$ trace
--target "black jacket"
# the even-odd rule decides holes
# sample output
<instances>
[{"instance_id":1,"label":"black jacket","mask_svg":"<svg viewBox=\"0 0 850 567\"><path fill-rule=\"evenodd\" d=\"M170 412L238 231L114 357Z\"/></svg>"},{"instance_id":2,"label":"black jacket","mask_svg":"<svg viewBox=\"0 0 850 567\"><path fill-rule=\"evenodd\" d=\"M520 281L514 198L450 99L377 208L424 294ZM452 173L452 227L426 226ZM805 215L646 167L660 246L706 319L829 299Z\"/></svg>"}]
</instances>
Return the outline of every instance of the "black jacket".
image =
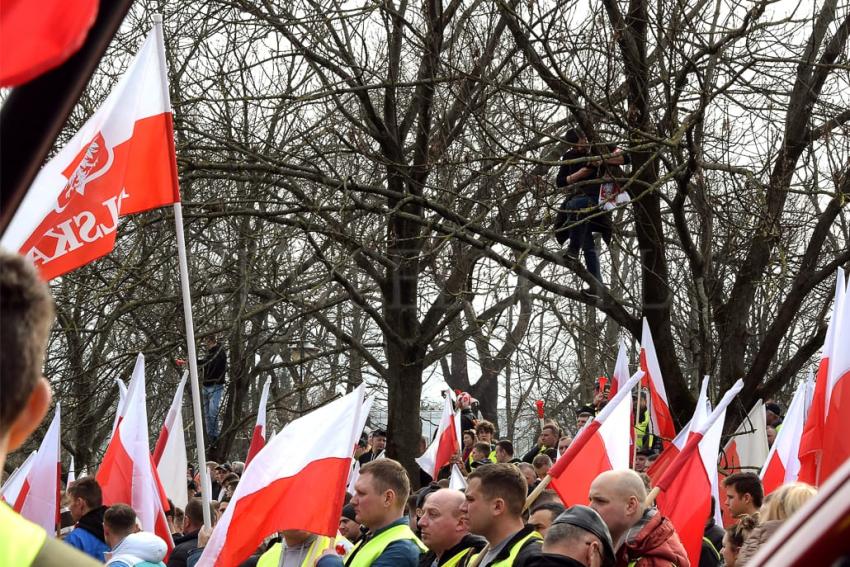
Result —
<instances>
[{"instance_id":1,"label":"black jacket","mask_svg":"<svg viewBox=\"0 0 850 567\"><path fill-rule=\"evenodd\" d=\"M473 550L461 564L462 565L466 563L471 555L481 550L486 544L486 540L478 536L471 534L467 534L457 545L443 553L438 565L442 565L447 561L465 549L471 549ZM429 551L421 557L419 567L430 567L436 558L436 553Z\"/></svg>"},{"instance_id":2,"label":"black jacket","mask_svg":"<svg viewBox=\"0 0 850 567\"><path fill-rule=\"evenodd\" d=\"M566 556L555 554L542 553L538 556L533 558L527 563L527 567L585 567L584 564L576 560Z\"/></svg>"},{"instance_id":3,"label":"black jacket","mask_svg":"<svg viewBox=\"0 0 850 567\"><path fill-rule=\"evenodd\" d=\"M202 369L203 375L203 385L210 385L223 384L225 381L225 376L227 364L227 355L221 344L216 343L213 347L209 349L206 356L198 361L198 365Z\"/></svg>"},{"instance_id":4,"label":"black jacket","mask_svg":"<svg viewBox=\"0 0 850 567\"><path fill-rule=\"evenodd\" d=\"M521 458L522 462L532 464L535 457L539 454L541 454L541 448L539 445L535 445ZM549 456L553 463L556 462L558 457L557 452L557 448L548 448L542 452Z\"/></svg>"},{"instance_id":5,"label":"black jacket","mask_svg":"<svg viewBox=\"0 0 850 567\"><path fill-rule=\"evenodd\" d=\"M520 550L512 567L527 567L531 564L531 560L541 555L542 540L532 538L527 541ZM511 550L518 541L524 538L534 531L533 526L526 526L514 535L490 563L497 563L502 560L507 559L510 554ZM480 567L487 567L484 564Z\"/></svg>"},{"instance_id":6,"label":"black jacket","mask_svg":"<svg viewBox=\"0 0 850 567\"><path fill-rule=\"evenodd\" d=\"M186 567L187 563L187 559L189 552L197 547L199 530L188 533L174 540L175 546L168 560L167 567Z\"/></svg>"}]
</instances>

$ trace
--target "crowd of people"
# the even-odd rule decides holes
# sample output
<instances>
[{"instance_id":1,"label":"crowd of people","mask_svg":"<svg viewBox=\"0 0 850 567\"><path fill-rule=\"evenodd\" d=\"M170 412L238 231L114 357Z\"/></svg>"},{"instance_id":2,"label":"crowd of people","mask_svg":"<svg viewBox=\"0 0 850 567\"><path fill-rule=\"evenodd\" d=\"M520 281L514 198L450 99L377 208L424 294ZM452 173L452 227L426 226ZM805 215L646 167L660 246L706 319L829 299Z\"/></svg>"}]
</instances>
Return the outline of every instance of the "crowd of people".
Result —
<instances>
[{"instance_id":1,"label":"crowd of people","mask_svg":"<svg viewBox=\"0 0 850 567\"><path fill-rule=\"evenodd\" d=\"M512 441L498 438L493 423L472 418L467 399L461 414L464 425L462 451L433 479L420 477L416 493L404 466L385 455L387 433L378 429L362 439L353 455L360 473L347 491L334 538L293 529L271 534L243 565L266 567L439 567L658 566L688 567L690 563L672 523L647 500L649 480L645 472L660 448L649 430L642 399L635 432L636 452L632 469L603 472L592 483L586 505L564 506L556 492L544 489L528 507L528 496L572 441L556 422L544 423L535 446L518 458ZM103 564L121 567L151 566L188 567L196 565L214 528L205 528L201 478L187 478L190 499L183 510L170 506L167 515L174 547L169 555L166 541L142 530L130 502L104 506L98 480L86 475L68 485L64 500L74 526L57 540L0 503L0 565L62 565L68 567ZM50 406L51 389L41 370L53 314L52 299L32 267L20 257L0 253L0 307L4 353L0 361L3 394L0 398L0 465L38 426ZM765 497L758 475L741 471L726 478L723 485L730 521L726 529L715 524L713 511L707 519L700 566L745 566L762 544L817 491L802 483L786 484ZM206 463L212 478L209 513L214 522L226 512L246 466L242 462ZM606 398L601 391L592 405L579 409L576 430L585 424ZM464 472L466 489L450 488L449 467L456 465ZM778 418L778 407L767 408ZM781 422L773 419L772 428L781 427Z\"/></svg>"}]
</instances>

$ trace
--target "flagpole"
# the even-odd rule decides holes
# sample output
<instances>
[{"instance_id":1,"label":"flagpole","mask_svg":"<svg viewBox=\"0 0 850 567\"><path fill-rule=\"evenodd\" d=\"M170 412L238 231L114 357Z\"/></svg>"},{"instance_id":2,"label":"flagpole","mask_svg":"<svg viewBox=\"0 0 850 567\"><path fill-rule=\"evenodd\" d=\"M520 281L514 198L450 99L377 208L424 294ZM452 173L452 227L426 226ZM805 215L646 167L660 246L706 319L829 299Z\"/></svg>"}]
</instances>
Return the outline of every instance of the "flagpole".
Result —
<instances>
[{"instance_id":1,"label":"flagpole","mask_svg":"<svg viewBox=\"0 0 850 567\"><path fill-rule=\"evenodd\" d=\"M196 351L186 249L185 245L182 203L178 198L173 205L178 254L178 260L187 344L187 350L192 396L197 453L202 489L201 493L204 524L207 528L212 528L212 520L210 512L210 485L206 463L206 456L203 432L203 418L201 410L200 391L197 367L197 355ZM153 14L153 20L154 28L158 36L158 48L160 59L160 70L163 75L162 87L166 91L163 95L165 100L170 101L170 94L167 87L166 64L162 23L163 19L161 14ZM173 138L169 141L173 144Z\"/></svg>"}]
</instances>

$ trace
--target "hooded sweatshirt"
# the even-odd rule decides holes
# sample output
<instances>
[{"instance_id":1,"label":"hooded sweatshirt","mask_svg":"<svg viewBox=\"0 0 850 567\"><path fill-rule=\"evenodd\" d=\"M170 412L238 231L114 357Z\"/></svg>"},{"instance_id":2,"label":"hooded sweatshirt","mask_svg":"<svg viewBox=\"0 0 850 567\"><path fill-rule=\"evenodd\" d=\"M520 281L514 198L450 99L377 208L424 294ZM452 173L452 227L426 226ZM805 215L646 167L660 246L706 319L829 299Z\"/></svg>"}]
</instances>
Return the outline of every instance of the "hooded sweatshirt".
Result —
<instances>
[{"instance_id":1,"label":"hooded sweatshirt","mask_svg":"<svg viewBox=\"0 0 850 567\"><path fill-rule=\"evenodd\" d=\"M690 563L685 550L671 522L655 509L647 509L640 520L627 532L623 543L617 553L617 567L625 567L633 563L634 567L690 567Z\"/></svg>"},{"instance_id":2,"label":"hooded sweatshirt","mask_svg":"<svg viewBox=\"0 0 850 567\"><path fill-rule=\"evenodd\" d=\"M167 546L166 542L154 534L147 532L138 532L127 536L109 555L106 565L112 567L161 566L167 552Z\"/></svg>"}]
</instances>

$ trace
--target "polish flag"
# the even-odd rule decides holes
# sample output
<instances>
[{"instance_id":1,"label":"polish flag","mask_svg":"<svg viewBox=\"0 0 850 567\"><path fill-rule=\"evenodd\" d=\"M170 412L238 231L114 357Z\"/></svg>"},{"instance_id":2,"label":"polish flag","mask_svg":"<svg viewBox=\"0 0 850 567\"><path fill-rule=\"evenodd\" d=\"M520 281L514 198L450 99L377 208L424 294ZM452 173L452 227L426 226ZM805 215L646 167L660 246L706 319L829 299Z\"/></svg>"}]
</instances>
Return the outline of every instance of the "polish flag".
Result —
<instances>
[{"instance_id":1,"label":"polish flag","mask_svg":"<svg viewBox=\"0 0 850 567\"><path fill-rule=\"evenodd\" d=\"M850 437L847 433L850 428L850 347L850 307L850 300L846 299L848 292L845 288L844 299L838 316L829 368L826 392L826 415L824 425L824 449L821 462L820 477L821 484L825 481L850 458Z\"/></svg>"},{"instance_id":2,"label":"polish flag","mask_svg":"<svg viewBox=\"0 0 850 567\"><path fill-rule=\"evenodd\" d=\"M605 405L597 416L582 429L564 453L547 473L552 478L550 485L559 495L566 506L587 502L591 483L600 473L611 470L628 469L630 453L629 445L631 425L631 390L639 383L643 376L643 371L638 370L626 383L622 385L616 396Z\"/></svg>"},{"instance_id":3,"label":"polish flag","mask_svg":"<svg viewBox=\"0 0 850 567\"><path fill-rule=\"evenodd\" d=\"M415 460L424 471L436 480L440 469L449 463L451 457L458 454L462 445L460 425L460 416L455 412L452 393L448 391L445 396L444 403L444 408L437 432L432 442L423 454Z\"/></svg>"},{"instance_id":4,"label":"polish flag","mask_svg":"<svg viewBox=\"0 0 850 567\"><path fill-rule=\"evenodd\" d=\"M627 382L629 378L628 361L626 353L626 347L624 341L620 339L619 344L619 348L608 398L609 400L615 397L621 386Z\"/></svg>"},{"instance_id":5,"label":"polish flag","mask_svg":"<svg viewBox=\"0 0 850 567\"><path fill-rule=\"evenodd\" d=\"M167 543L169 555L174 546L165 516L168 505L151 456L148 439L148 423L146 407L145 378L143 370L139 375L135 375L128 390L123 417L110 441L96 477L103 493L103 504L107 506L118 503L126 503L135 510L143 530L155 533Z\"/></svg>"},{"instance_id":6,"label":"polish flag","mask_svg":"<svg viewBox=\"0 0 850 567\"><path fill-rule=\"evenodd\" d=\"M800 468L800 463L798 455L800 441L809 405L811 401L813 387L811 382L807 380L798 385L786 416L760 473L764 494L768 494L783 484L797 480Z\"/></svg>"},{"instance_id":7,"label":"polish flag","mask_svg":"<svg viewBox=\"0 0 850 567\"><path fill-rule=\"evenodd\" d=\"M331 537L337 533L345 486L352 461L352 451L363 429L371 404L371 399L364 402L365 386L361 385L355 391L289 423L277 436L258 453L240 481L229 505L214 530L197 565L201 567L238 565L252 554L266 536L281 530L297 529Z\"/></svg>"},{"instance_id":8,"label":"polish flag","mask_svg":"<svg viewBox=\"0 0 850 567\"><path fill-rule=\"evenodd\" d=\"M258 415L245 463L246 468L256 455L266 444L266 411L271 378L267 378L264 384L261 395L258 410Z\"/></svg>"},{"instance_id":9,"label":"polish flag","mask_svg":"<svg viewBox=\"0 0 850 567\"><path fill-rule=\"evenodd\" d=\"M153 454L153 460L163 488L176 507L184 508L188 502L186 475L188 467L182 412L184 388L188 377L188 372L184 372L160 432Z\"/></svg>"},{"instance_id":10,"label":"polish flag","mask_svg":"<svg viewBox=\"0 0 850 567\"><path fill-rule=\"evenodd\" d=\"M116 378L115 380L119 390L119 399L116 407L116 411L113 423L112 432L114 434L120 420L127 393L127 387L120 378Z\"/></svg>"},{"instance_id":11,"label":"polish flag","mask_svg":"<svg viewBox=\"0 0 850 567\"><path fill-rule=\"evenodd\" d=\"M743 382L739 379L724 396L710 414L692 427L689 438L678 457L667 469L655 486L659 491L656 501L659 510L671 520L688 555L691 565L698 565L706 519L710 512L710 501L712 493L712 484L717 481L717 459L727 407L743 387Z\"/></svg>"},{"instance_id":12,"label":"polish flag","mask_svg":"<svg viewBox=\"0 0 850 567\"><path fill-rule=\"evenodd\" d=\"M649 407L652 433L661 437L665 440L675 439L676 433L674 423L670 409L660 368L650 329L646 318L644 318L642 332L640 359L640 366L646 375L645 382L649 389Z\"/></svg>"},{"instance_id":13,"label":"polish flag","mask_svg":"<svg viewBox=\"0 0 850 567\"><path fill-rule=\"evenodd\" d=\"M829 374L830 360L837 349L836 334L837 322L842 311L845 299L844 272L842 268L838 268L837 272L833 307L822 351L821 359L816 376L815 388L811 407L807 417L800 443L799 458L801 466L798 477L800 481L816 486L821 484L822 476L820 472L823 451L825 444L825 424L827 385L830 380Z\"/></svg>"},{"instance_id":14,"label":"polish flag","mask_svg":"<svg viewBox=\"0 0 850 567\"><path fill-rule=\"evenodd\" d=\"M762 400L758 400L726 445L721 455L721 464L728 474L739 472L752 472L760 467L765 463L769 450L766 431L766 411Z\"/></svg>"},{"instance_id":15,"label":"polish flag","mask_svg":"<svg viewBox=\"0 0 850 567\"><path fill-rule=\"evenodd\" d=\"M75 465L74 461L74 457L72 454L71 458L66 482L66 487L76 480Z\"/></svg>"},{"instance_id":16,"label":"polish flag","mask_svg":"<svg viewBox=\"0 0 850 567\"><path fill-rule=\"evenodd\" d=\"M14 470L0 489L0 499L8 504L14 504L23 486L25 480L34 461L37 451L33 451L27 458L18 468Z\"/></svg>"},{"instance_id":17,"label":"polish flag","mask_svg":"<svg viewBox=\"0 0 850 567\"><path fill-rule=\"evenodd\" d=\"M131 393L137 389L138 381L144 379L145 364L143 355L139 353L135 362L129 385L125 385L121 378L115 378L119 389L119 399L113 424L113 436L122 419L128 406L128 401Z\"/></svg>"},{"instance_id":18,"label":"polish flag","mask_svg":"<svg viewBox=\"0 0 850 567\"><path fill-rule=\"evenodd\" d=\"M42 168L14 215L0 241L2 247L18 251L34 263L45 280L55 278L109 253L114 247L119 218L179 201L178 181L173 136L172 113L169 99L161 24L156 24L128 69L104 103L59 153Z\"/></svg>"},{"instance_id":19,"label":"polish flag","mask_svg":"<svg viewBox=\"0 0 850 567\"><path fill-rule=\"evenodd\" d=\"M59 517L61 467L60 454L60 405L56 404L54 417L36 454L13 505L13 509L24 517L43 528L48 534L55 535Z\"/></svg>"}]
</instances>

